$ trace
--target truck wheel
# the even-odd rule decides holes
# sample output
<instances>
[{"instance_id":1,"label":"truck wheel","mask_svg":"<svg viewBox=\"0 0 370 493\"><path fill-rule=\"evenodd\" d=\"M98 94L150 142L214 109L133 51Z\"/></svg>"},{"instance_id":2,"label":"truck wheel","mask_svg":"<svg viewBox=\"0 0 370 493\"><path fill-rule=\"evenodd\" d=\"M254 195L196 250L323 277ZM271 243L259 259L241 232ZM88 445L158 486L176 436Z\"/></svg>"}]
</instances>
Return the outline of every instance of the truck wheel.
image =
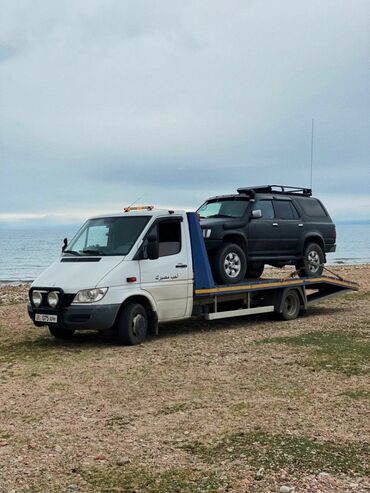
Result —
<instances>
[{"instance_id":1,"label":"truck wheel","mask_svg":"<svg viewBox=\"0 0 370 493\"><path fill-rule=\"evenodd\" d=\"M253 263L248 263L246 273L246 277L248 278L257 279L261 277L264 270L264 265L263 263L251 262Z\"/></svg>"},{"instance_id":2,"label":"truck wheel","mask_svg":"<svg viewBox=\"0 0 370 493\"><path fill-rule=\"evenodd\" d=\"M305 248L303 261L297 266L297 270L299 270L300 277L316 277L321 275L323 271L325 258L321 247L316 243L309 243Z\"/></svg>"},{"instance_id":3,"label":"truck wheel","mask_svg":"<svg viewBox=\"0 0 370 493\"><path fill-rule=\"evenodd\" d=\"M242 249L236 244L229 243L220 247L220 248L216 253L213 260L214 273L217 281L222 284L233 284L241 282L245 278L246 268L246 256Z\"/></svg>"},{"instance_id":4,"label":"truck wheel","mask_svg":"<svg viewBox=\"0 0 370 493\"><path fill-rule=\"evenodd\" d=\"M75 330L73 329L66 329L61 327L49 326L48 327L50 332L55 338L60 339L70 339L73 337Z\"/></svg>"},{"instance_id":5,"label":"truck wheel","mask_svg":"<svg viewBox=\"0 0 370 493\"><path fill-rule=\"evenodd\" d=\"M289 289L284 292L282 301L281 310L279 314L280 318L287 320L292 320L297 318L299 314L301 306L300 305L300 298L297 292L297 290L293 289Z\"/></svg>"},{"instance_id":6,"label":"truck wheel","mask_svg":"<svg viewBox=\"0 0 370 493\"><path fill-rule=\"evenodd\" d=\"M142 343L146 339L148 328L148 316L144 306L138 303L130 303L125 306L120 315L118 323L118 336L121 343L127 345L134 345Z\"/></svg>"}]
</instances>

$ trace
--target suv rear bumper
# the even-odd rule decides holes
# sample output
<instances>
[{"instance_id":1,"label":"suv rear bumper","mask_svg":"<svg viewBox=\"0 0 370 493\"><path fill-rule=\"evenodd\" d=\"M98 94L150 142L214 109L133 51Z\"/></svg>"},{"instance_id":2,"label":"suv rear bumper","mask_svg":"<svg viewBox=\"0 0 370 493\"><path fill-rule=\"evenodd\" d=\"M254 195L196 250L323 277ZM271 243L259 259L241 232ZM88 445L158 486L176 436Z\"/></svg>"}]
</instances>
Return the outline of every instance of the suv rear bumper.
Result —
<instances>
[{"instance_id":1,"label":"suv rear bumper","mask_svg":"<svg viewBox=\"0 0 370 493\"><path fill-rule=\"evenodd\" d=\"M58 310L42 309L35 309L28 303L28 312L31 319L36 326L49 325L41 322L35 322L35 317L36 313L48 315L58 315L58 322L50 325L67 329L86 330L104 330L112 328L121 305L119 304L95 305L82 305L70 306L57 311Z\"/></svg>"},{"instance_id":2,"label":"suv rear bumper","mask_svg":"<svg viewBox=\"0 0 370 493\"><path fill-rule=\"evenodd\" d=\"M325 245L325 253L332 253L336 251L336 244L332 245Z\"/></svg>"}]
</instances>

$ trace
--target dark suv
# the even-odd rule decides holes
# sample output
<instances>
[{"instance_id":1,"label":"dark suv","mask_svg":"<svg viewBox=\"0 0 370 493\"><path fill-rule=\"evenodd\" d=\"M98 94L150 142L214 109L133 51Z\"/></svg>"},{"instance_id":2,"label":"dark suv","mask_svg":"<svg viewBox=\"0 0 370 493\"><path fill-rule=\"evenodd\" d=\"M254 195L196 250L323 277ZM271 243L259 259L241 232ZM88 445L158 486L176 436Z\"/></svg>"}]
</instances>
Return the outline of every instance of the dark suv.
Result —
<instances>
[{"instance_id":1,"label":"dark suv","mask_svg":"<svg viewBox=\"0 0 370 493\"><path fill-rule=\"evenodd\" d=\"M290 264L295 265L301 276L321 276L327 253L336 251L336 228L322 202L312 197L311 189L271 185L254 187L238 188L238 194L213 197L207 200L197 211L200 216L203 234L215 278L219 283L239 283L245 278L256 278L261 277L265 264L280 267Z\"/></svg>"}]
</instances>

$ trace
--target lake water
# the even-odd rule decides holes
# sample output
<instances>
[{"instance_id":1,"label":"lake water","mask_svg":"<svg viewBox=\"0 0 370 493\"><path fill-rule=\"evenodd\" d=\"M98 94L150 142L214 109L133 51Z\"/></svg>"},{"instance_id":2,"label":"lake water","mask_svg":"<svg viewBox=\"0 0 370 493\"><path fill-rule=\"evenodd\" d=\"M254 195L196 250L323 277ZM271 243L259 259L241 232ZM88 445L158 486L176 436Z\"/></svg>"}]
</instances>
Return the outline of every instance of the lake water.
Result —
<instances>
[{"instance_id":1,"label":"lake water","mask_svg":"<svg viewBox=\"0 0 370 493\"><path fill-rule=\"evenodd\" d=\"M2 226L0 230L0 282L13 281L30 281L34 279L52 262L57 258L60 253L64 236L71 239L79 228L78 226L61 226L28 228L17 226ZM328 256L328 263L337 264L370 263L370 224L338 224L337 229L337 252Z\"/></svg>"}]
</instances>

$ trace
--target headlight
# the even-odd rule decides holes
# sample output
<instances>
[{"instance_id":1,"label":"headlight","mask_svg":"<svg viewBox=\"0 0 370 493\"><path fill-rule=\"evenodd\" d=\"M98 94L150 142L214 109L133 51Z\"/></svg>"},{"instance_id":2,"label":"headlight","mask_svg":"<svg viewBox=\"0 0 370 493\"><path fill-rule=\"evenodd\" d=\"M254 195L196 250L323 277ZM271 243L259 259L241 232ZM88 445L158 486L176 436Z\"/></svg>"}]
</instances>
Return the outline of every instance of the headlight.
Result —
<instances>
[{"instance_id":1,"label":"headlight","mask_svg":"<svg viewBox=\"0 0 370 493\"><path fill-rule=\"evenodd\" d=\"M39 291L33 291L32 294L32 301L33 305L37 308L41 305L42 301L42 293Z\"/></svg>"},{"instance_id":2,"label":"headlight","mask_svg":"<svg viewBox=\"0 0 370 493\"><path fill-rule=\"evenodd\" d=\"M205 238L209 238L211 235L211 229L204 229L202 230L203 234L204 239Z\"/></svg>"},{"instance_id":3,"label":"headlight","mask_svg":"<svg viewBox=\"0 0 370 493\"><path fill-rule=\"evenodd\" d=\"M99 301L104 297L108 289L109 288L95 288L91 289L87 289L79 291L76 295L72 303L91 303Z\"/></svg>"},{"instance_id":4,"label":"headlight","mask_svg":"<svg viewBox=\"0 0 370 493\"><path fill-rule=\"evenodd\" d=\"M48 303L51 308L55 308L58 304L59 300L59 296L58 292L54 291L52 291L48 293L47 298Z\"/></svg>"}]
</instances>

